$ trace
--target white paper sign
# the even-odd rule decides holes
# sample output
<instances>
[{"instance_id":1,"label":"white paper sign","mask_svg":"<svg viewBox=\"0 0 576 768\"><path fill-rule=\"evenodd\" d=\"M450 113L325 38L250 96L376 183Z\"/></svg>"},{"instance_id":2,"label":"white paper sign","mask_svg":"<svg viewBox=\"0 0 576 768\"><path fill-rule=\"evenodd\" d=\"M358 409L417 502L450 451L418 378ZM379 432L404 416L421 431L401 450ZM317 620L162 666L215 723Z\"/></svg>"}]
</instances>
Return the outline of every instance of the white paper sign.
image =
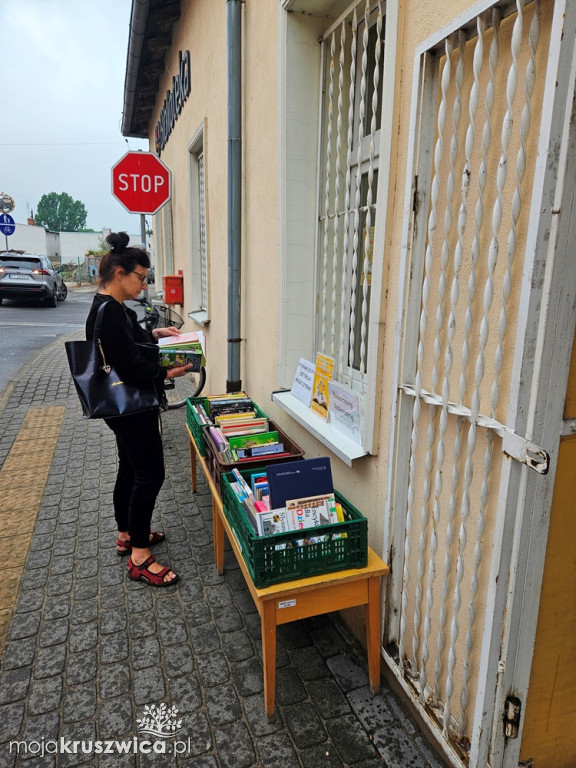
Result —
<instances>
[{"instance_id":1,"label":"white paper sign","mask_svg":"<svg viewBox=\"0 0 576 768\"><path fill-rule=\"evenodd\" d=\"M300 357L299 364L292 383L291 393L307 407L310 407L312 395L312 390L315 368L314 364Z\"/></svg>"},{"instance_id":2,"label":"white paper sign","mask_svg":"<svg viewBox=\"0 0 576 768\"><path fill-rule=\"evenodd\" d=\"M329 413L330 419L330 423L357 443L361 444L361 418L359 398L354 392L331 381L329 382L330 396Z\"/></svg>"}]
</instances>

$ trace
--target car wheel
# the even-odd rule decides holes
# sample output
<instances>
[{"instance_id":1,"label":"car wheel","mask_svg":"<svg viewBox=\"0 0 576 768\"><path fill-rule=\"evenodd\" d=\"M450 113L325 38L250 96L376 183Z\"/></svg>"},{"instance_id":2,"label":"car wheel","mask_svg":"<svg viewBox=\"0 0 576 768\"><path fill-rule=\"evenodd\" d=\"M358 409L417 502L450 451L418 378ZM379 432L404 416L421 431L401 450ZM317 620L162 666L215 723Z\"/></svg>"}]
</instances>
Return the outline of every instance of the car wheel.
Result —
<instances>
[{"instance_id":1,"label":"car wheel","mask_svg":"<svg viewBox=\"0 0 576 768\"><path fill-rule=\"evenodd\" d=\"M68 291L67 287L63 282L62 285L57 295L57 300L61 302L65 300L67 296Z\"/></svg>"},{"instance_id":2,"label":"car wheel","mask_svg":"<svg viewBox=\"0 0 576 768\"><path fill-rule=\"evenodd\" d=\"M4 299L0 298L0 305L2 305L3 300Z\"/></svg>"},{"instance_id":3,"label":"car wheel","mask_svg":"<svg viewBox=\"0 0 576 768\"><path fill-rule=\"evenodd\" d=\"M48 306L53 308L57 306L58 302L58 298L56 290L53 295L49 298L45 300Z\"/></svg>"}]
</instances>

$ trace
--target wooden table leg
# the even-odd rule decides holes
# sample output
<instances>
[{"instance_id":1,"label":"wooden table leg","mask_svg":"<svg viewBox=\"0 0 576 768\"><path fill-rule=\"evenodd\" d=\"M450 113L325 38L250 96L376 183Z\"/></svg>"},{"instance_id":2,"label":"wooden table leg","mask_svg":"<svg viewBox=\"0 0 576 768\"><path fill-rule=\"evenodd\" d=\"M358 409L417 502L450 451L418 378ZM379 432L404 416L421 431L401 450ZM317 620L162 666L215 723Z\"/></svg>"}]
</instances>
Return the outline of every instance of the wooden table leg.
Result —
<instances>
[{"instance_id":1,"label":"wooden table leg","mask_svg":"<svg viewBox=\"0 0 576 768\"><path fill-rule=\"evenodd\" d=\"M225 533L224 525L221 518L221 513L217 502L214 496L212 496L212 510L213 532L213 540L215 564L219 574L224 574L224 555Z\"/></svg>"},{"instance_id":2,"label":"wooden table leg","mask_svg":"<svg viewBox=\"0 0 576 768\"><path fill-rule=\"evenodd\" d=\"M365 608L366 638L368 665L370 687L373 694L378 693L380 689L381 677L380 678L381 664L381 655L380 651L381 641L380 633L381 599L381 581L380 576L368 578L368 602Z\"/></svg>"},{"instance_id":3,"label":"wooden table leg","mask_svg":"<svg viewBox=\"0 0 576 768\"><path fill-rule=\"evenodd\" d=\"M275 685L276 663L276 628L275 605L274 600L267 600L262 602L261 621L261 632L263 661L264 707L268 722L273 722L275 717Z\"/></svg>"},{"instance_id":4,"label":"wooden table leg","mask_svg":"<svg viewBox=\"0 0 576 768\"><path fill-rule=\"evenodd\" d=\"M191 469L192 487L192 491L195 492L197 487L197 468L196 453L196 449L194 441L190 437L190 457Z\"/></svg>"}]
</instances>

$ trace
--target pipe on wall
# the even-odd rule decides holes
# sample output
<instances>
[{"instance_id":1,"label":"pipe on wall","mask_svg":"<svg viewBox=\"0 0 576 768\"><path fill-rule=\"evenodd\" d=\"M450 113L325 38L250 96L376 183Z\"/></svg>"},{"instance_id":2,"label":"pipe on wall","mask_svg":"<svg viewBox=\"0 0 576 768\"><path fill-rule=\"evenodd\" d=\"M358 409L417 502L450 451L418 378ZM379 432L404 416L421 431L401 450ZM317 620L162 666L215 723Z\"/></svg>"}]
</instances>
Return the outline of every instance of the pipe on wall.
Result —
<instances>
[{"instance_id":1,"label":"pipe on wall","mask_svg":"<svg viewBox=\"0 0 576 768\"><path fill-rule=\"evenodd\" d=\"M228 373L226 392L236 392L241 390L242 384L240 377L241 325L241 211L242 189L241 181L242 161L241 151L242 147L241 104L242 93L241 68L241 10L242 0L226 0L227 10L227 77L228 99L228 185L227 189L228 227Z\"/></svg>"}]
</instances>

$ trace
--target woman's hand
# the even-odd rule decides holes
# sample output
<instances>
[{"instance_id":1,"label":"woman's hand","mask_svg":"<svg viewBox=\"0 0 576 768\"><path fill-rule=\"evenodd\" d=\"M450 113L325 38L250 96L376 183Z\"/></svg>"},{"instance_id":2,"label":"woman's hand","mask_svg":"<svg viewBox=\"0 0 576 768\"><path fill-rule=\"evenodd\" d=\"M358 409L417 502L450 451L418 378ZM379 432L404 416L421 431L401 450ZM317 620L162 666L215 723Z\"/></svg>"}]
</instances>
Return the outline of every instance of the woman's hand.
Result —
<instances>
[{"instance_id":1,"label":"woman's hand","mask_svg":"<svg viewBox=\"0 0 576 768\"><path fill-rule=\"evenodd\" d=\"M160 338L172 336L180 336L180 333L179 329L173 326L169 326L171 327L153 329L152 332L153 337L157 340Z\"/></svg>"},{"instance_id":2,"label":"woman's hand","mask_svg":"<svg viewBox=\"0 0 576 768\"><path fill-rule=\"evenodd\" d=\"M184 366L173 367L168 370L166 377L168 379L178 378L187 374L193 366L192 363L190 363Z\"/></svg>"}]
</instances>

